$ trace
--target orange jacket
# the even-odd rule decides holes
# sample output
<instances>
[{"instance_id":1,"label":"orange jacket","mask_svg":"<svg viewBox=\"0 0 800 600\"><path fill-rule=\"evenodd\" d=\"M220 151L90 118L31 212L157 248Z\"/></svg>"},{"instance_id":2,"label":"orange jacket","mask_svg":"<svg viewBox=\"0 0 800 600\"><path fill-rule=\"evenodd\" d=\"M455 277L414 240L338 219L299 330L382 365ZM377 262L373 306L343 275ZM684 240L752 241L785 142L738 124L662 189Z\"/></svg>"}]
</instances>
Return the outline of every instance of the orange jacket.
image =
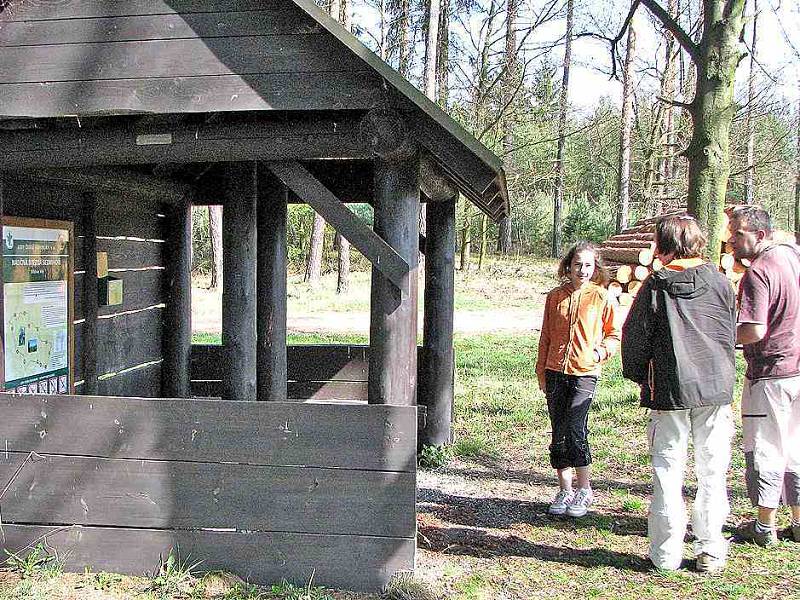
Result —
<instances>
[{"instance_id":1,"label":"orange jacket","mask_svg":"<svg viewBox=\"0 0 800 600\"><path fill-rule=\"evenodd\" d=\"M591 282L577 290L568 282L548 293L545 305L536 366L536 372L540 385L544 386L546 369L572 375L599 375L601 364L616 352L620 341L620 332L613 305L609 302L606 289ZM595 357L595 349L600 358Z\"/></svg>"}]
</instances>

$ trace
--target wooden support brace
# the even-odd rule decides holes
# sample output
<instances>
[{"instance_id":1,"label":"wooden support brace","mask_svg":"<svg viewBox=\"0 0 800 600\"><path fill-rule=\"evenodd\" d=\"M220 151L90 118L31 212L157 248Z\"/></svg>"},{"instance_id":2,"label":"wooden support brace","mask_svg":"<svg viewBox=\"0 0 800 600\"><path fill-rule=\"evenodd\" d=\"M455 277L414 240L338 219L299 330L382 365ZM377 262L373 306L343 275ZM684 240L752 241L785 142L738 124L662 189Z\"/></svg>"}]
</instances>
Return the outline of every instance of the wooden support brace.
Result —
<instances>
[{"instance_id":1,"label":"wooden support brace","mask_svg":"<svg viewBox=\"0 0 800 600\"><path fill-rule=\"evenodd\" d=\"M298 162L268 162L267 166L286 186L304 200L360 252L386 277L401 290L411 267L397 252L353 213L331 192Z\"/></svg>"}]
</instances>

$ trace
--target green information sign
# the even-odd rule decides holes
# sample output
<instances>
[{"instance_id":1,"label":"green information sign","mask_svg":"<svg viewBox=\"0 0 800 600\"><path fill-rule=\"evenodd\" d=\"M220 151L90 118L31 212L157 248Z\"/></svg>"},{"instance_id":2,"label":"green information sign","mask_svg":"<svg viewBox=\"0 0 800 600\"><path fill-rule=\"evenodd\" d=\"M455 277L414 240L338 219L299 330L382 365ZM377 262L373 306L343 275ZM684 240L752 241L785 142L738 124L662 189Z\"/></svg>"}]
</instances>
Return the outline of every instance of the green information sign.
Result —
<instances>
[{"instance_id":1,"label":"green information sign","mask_svg":"<svg viewBox=\"0 0 800 600\"><path fill-rule=\"evenodd\" d=\"M71 223L59 223L63 228L46 221L47 226L21 226L16 224L24 221L9 219L2 228L3 250L4 373L4 388L21 393L54 394L70 393L72 385L71 362L72 327L71 318Z\"/></svg>"}]
</instances>

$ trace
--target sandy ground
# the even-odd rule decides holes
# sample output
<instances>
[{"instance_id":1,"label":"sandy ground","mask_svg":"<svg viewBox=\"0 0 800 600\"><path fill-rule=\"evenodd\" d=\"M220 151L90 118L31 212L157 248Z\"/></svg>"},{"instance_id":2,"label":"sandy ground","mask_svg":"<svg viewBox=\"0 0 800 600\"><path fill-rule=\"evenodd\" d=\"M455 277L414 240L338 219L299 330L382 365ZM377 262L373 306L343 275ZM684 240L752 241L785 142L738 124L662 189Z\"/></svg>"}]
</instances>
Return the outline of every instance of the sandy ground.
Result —
<instances>
[{"instance_id":1,"label":"sandy ground","mask_svg":"<svg viewBox=\"0 0 800 600\"><path fill-rule=\"evenodd\" d=\"M485 309L478 311L456 310L454 322L455 333L460 334L498 333L511 332L523 333L538 330L541 320L541 312L519 309L506 309L500 310L489 310ZM294 314L290 310L287 320L287 331L297 333L352 333L368 335L369 329L369 315L367 311L351 312L327 311L308 314ZM193 317L193 331L198 332L221 332L221 295L202 288L193 288L192 293ZM422 314L420 311L418 330L422 331Z\"/></svg>"}]
</instances>

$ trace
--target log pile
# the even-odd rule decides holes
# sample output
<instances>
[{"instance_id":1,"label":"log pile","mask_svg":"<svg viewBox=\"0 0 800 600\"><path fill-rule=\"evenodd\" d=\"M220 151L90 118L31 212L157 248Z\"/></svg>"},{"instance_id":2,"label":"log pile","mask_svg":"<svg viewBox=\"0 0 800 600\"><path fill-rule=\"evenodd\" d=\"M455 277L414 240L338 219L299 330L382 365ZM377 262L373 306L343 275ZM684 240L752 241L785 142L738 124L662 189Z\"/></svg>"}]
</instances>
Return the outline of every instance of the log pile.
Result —
<instances>
[{"instance_id":1,"label":"log pile","mask_svg":"<svg viewBox=\"0 0 800 600\"><path fill-rule=\"evenodd\" d=\"M666 216L678 216L687 214L686 208L651 218L643 219L632 226L600 243L601 254L610 274L608 289L610 297L621 307L630 307L644 280L653 272L663 268L661 261L654 257L655 245L655 225L658 220ZM725 213L720 232L721 248L719 267L736 289L750 263L746 260L737 261L733 253L733 249L729 241L732 235L729 226L729 218L736 207L730 206L725 209ZM772 236L776 241L794 243L794 233L777 231Z\"/></svg>"}]
</instances>

